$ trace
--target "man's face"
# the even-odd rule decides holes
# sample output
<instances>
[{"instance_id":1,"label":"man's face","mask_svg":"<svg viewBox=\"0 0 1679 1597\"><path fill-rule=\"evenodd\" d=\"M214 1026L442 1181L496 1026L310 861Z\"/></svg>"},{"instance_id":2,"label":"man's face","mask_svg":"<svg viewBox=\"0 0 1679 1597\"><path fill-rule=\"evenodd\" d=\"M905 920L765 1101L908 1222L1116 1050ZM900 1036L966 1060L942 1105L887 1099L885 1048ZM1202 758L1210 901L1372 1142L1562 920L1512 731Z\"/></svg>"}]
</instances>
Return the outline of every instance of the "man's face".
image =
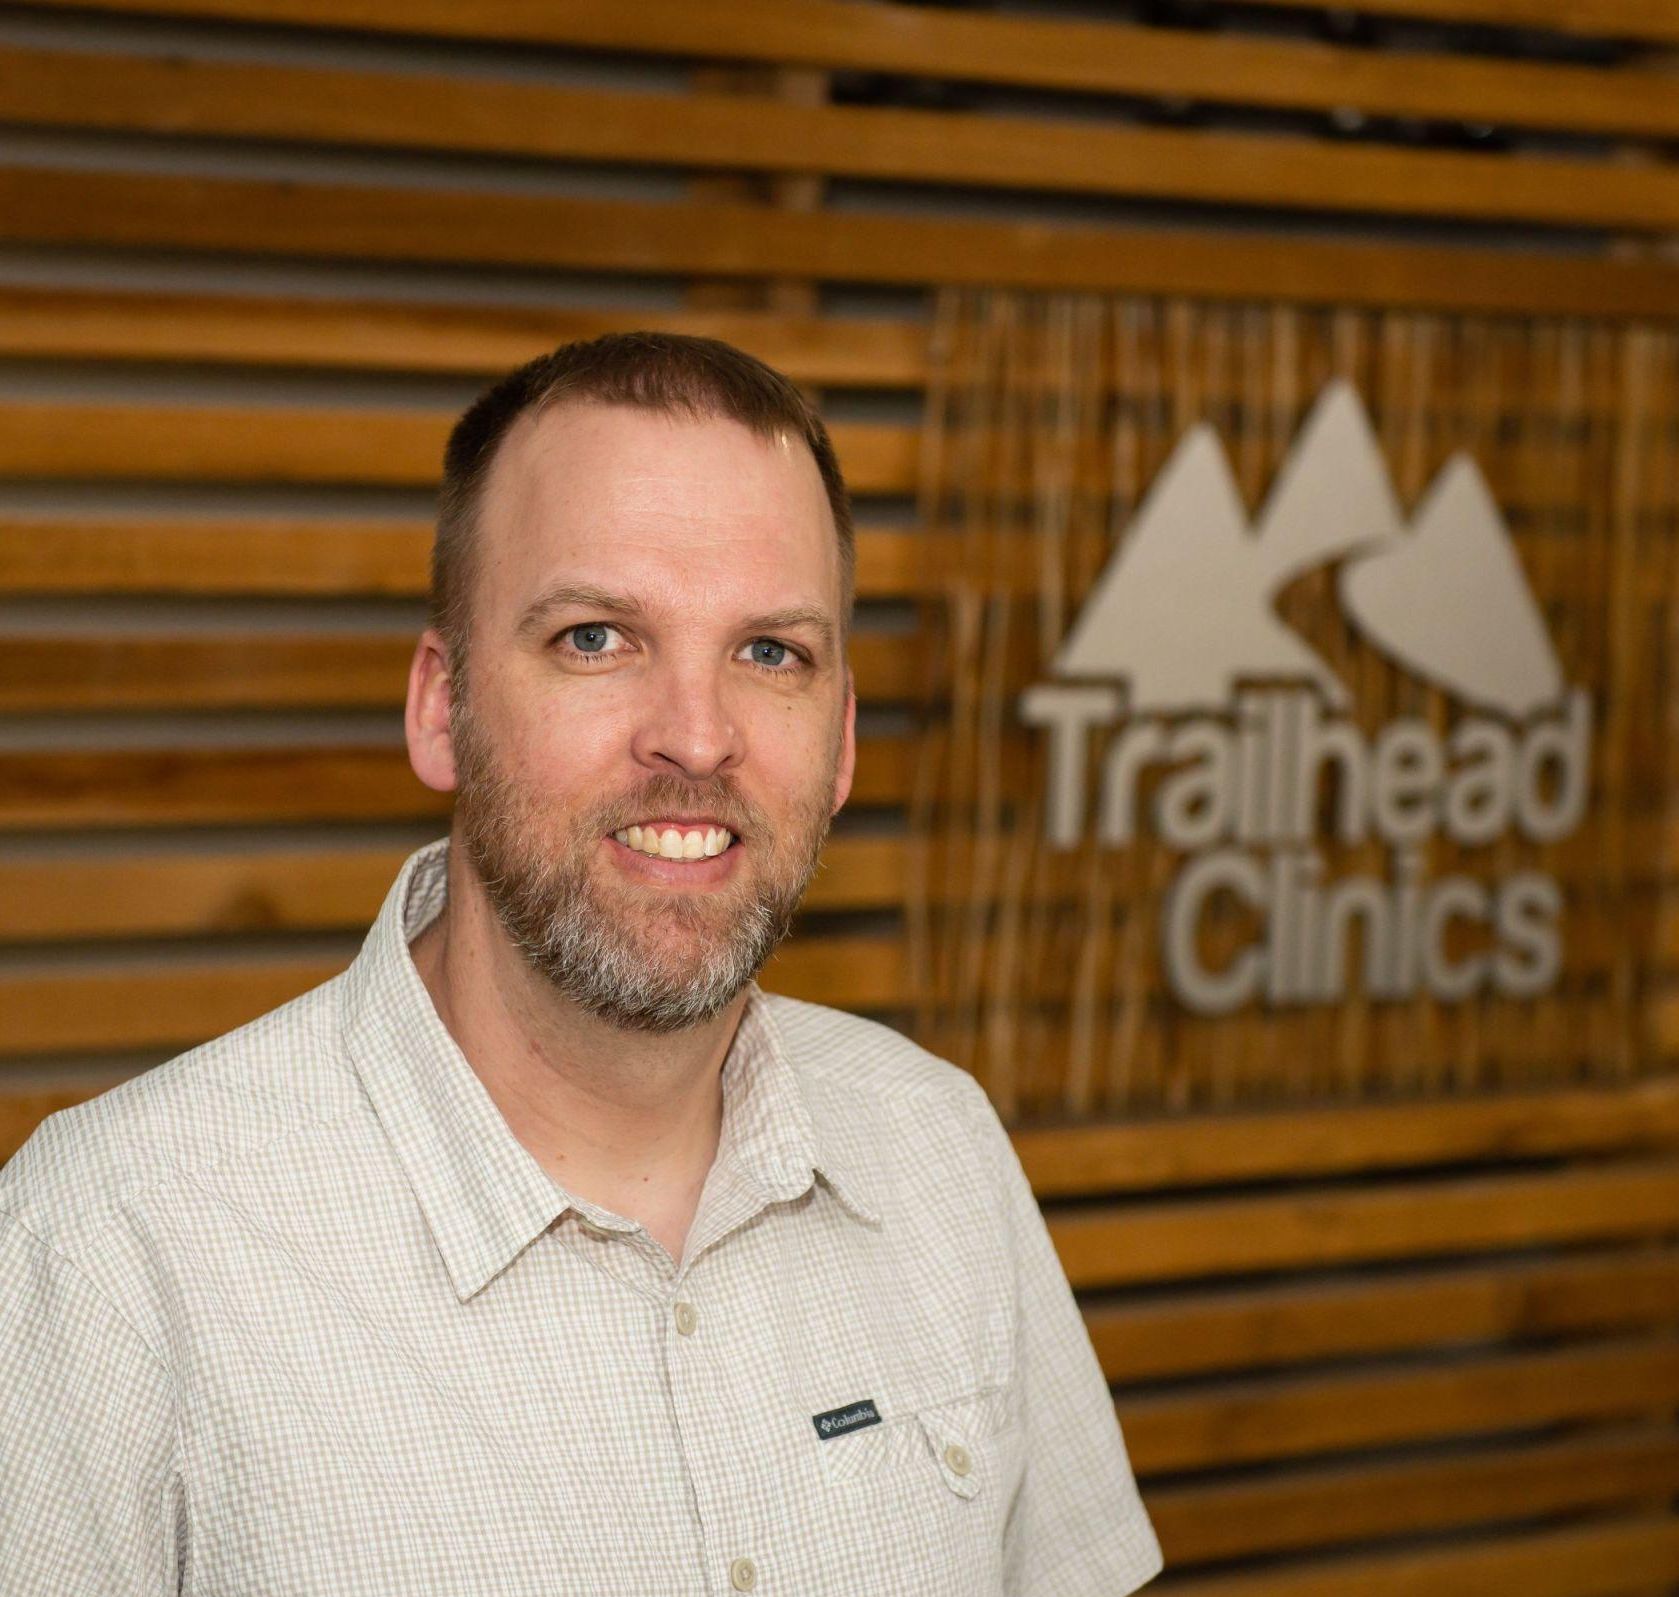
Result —
<instances>
[{"instance_id":1,"label":"man's face","mask_svg":"<svg viewBox=\"0 0 1679 1597\"><path fill-rule=\"evenodd\" d=\"M730 420L693 421L620 407L568 406L518 420L498 451L481 503L468 684L451 706L459 837L512 941L561 993L616 1026L668 1032L716 1015L735 997L783 935L814 869L829 822L850 788L854 709L841 646L842 574L832 518L816 464L798 437L770 443Z\"/></svg>"}]
</instances>

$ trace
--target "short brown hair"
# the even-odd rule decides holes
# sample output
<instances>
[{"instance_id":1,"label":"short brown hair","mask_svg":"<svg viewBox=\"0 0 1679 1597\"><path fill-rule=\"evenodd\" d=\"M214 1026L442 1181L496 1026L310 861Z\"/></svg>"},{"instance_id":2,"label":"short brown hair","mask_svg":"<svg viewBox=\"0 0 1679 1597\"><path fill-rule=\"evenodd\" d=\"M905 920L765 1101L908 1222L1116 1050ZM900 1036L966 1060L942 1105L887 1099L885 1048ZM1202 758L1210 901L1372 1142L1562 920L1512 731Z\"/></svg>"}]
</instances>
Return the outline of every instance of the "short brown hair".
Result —
<instances>
[{"instance_id":1,"label":"short brown hair","mask_svg":"<svg viewBox=\"0 0 1679 1597\"><path fill-rule=\"evenodd\" d=\"M567 344L514 370L485 391L458 420L447 442L431 568L430 619L448 646L452 674L464 675L473 579L476 520L485 482L499 445L519 415L563 402L634 407L690 418L734 420L767 440L789 431L803 439L818 466L836 527L842 566L842 629L848 619L854 586L854 538L848 493L827 430L812 405L790 380L762 361L721 340L684 334L645 331L613 334Z\"/></svg>"}]
</instances>

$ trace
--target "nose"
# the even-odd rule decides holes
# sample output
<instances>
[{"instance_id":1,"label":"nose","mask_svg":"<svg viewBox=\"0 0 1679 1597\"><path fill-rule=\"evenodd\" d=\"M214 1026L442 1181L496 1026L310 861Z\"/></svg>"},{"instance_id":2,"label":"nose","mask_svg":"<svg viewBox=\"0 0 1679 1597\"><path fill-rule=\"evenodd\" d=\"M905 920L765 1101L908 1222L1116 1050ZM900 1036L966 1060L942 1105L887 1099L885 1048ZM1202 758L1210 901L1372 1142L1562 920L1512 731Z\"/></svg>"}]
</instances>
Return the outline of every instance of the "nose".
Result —
<instances>
[{"instance_id":1,"label":"nose","mask_svg":"<svg viewBox=\"0 0 1679 1597\"><path fill-rule=\"evenodd\" d=\"M674 661L645 681L646 697L639 716L632 749L635 759L645 768L699 782L735 768L745 752L724 673L704 660Z\"/></svg>"}]
</instances>

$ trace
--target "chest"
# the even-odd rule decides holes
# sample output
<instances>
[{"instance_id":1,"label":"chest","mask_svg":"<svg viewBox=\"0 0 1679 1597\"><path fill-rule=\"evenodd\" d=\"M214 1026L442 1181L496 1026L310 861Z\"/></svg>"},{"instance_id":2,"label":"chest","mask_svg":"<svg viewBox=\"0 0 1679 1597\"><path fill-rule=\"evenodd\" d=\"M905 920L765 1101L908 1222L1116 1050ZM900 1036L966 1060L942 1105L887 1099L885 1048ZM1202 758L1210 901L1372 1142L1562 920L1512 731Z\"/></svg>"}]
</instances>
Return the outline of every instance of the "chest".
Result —
<instances>
[{"instance_id":1,"label":"chest","mask_svg":"<svg viewBox=\"0 0 1679 1597\"><path fill-rule=\"evenodd\" d=\"M424 1591L437 1597L585 1590L729 1594L741 1558L752 1562L755 1591L810 1596L867 1589L979 1595L997 1589L1001 1529L1024 1463L1013 1399L1013 1301L1007 1276L983 1248L943 1249L908 1226L863 1227L816 1194L803 1211L769 1210L675 1277L628 1243L561 1224L475 1297L460 1303L422 1235L360 1261L312 1256L300 1241L239 1260L237 1252L182 1280L176 1331L193 1510L192 1591L213 1596ZM852 1416L824 1432L819 1415Z\"/></svg>"}]
</instances>

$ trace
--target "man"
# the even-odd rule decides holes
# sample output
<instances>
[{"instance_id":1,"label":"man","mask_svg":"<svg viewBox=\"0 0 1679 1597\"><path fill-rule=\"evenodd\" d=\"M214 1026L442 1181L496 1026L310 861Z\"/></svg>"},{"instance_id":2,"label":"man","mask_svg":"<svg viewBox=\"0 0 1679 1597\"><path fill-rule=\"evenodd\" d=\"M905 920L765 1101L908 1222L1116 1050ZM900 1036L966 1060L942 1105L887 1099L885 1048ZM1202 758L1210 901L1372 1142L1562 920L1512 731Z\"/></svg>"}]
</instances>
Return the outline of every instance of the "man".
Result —
<instances>
[{"instance_id":1,"label":"man","mask_svg":"<svg viewBox=\"0 0 1679 1597\"><path fill-rule=\"evenodd\" d=\"M352 968L278 1011L44 1124L0 1177L0 1593L262 1593L288 1597L593 1593L1121 1597L1161 1567L1092 1350L1007 1136L972 1080L883 1027L759 992L751 979L786 930L853 773L854 699L844 654L853 563L847 496L824 429L794 388L764 365L710 340L634 335L569 346L512 374L469 410L450 439L434 567L433 618L410 669L406 733L416 774L457 798L451 836L408 860Z\"/></svg>"}]
</instances>

